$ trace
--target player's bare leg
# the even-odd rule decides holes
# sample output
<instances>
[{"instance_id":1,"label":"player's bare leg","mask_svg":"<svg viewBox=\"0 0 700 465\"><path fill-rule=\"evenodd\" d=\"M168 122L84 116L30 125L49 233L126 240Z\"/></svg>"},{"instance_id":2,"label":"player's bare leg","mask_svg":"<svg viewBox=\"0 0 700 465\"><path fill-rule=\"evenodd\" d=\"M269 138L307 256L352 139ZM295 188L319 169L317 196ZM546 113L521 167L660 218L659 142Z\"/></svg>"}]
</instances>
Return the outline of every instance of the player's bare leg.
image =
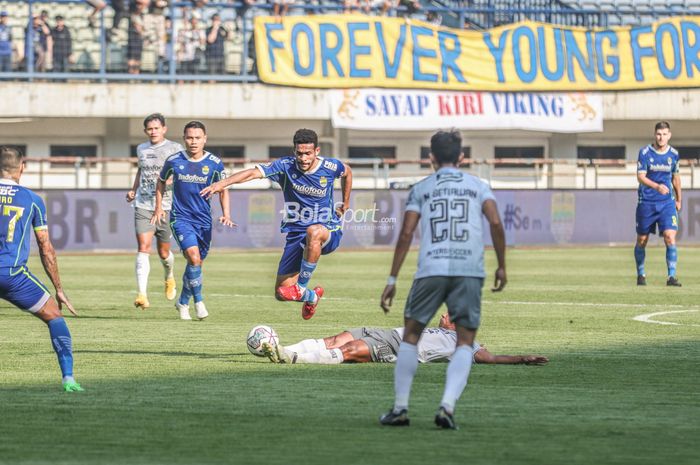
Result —
<instances>
[{"instance_id":1,"label":"player's bare leg","mask_svg":"<svg viewBox=\"0 0 700 465\"><path fill-rule=\"evenodd\" d=\"M676 269L678 254L676 244L676 239L677 231L672 229L663 230L663 235L666 248L666 258L668 273L667 286L682 287L676 276Z\"/></svg>"},{"instance_id":2,"label":"player's bare leg","mask_svg":"<svg viewBox=\"0 0 700 465\"><path fill-rule=\"evenodd\" d=\"M646 285L646 278L644 266L645 260L645 249L648 242L648 234L644 235L638 235L634 250L634 253L637 270L637 285L642 286Z\"/></svg>"},{"instance_id":3,"label":"player's bare leg","mask_svg":"<svg viewBox=\"0 0 700 465\"><path fill-rule=\"evenodd\" d=\"M173 272L174 259L169 242L157 240L157 249L164 271L165 296L167 300L174 300L177 295L176 283Z\"/></svg>"},{"instance_id":4,"label":"player's bare leg","mask_svg":"<svg viewBox=\"0 0 700 465\"><path fill-rule=\"evenodd\" d=\"M153 231L136 234L138 250L135 267L135 271L137 282L137 296L134 302L134 306L143 310L151 306L150 305L147 295L148 280L150 272L150 254L154 233Z\"/></svg>"}]
</instances>

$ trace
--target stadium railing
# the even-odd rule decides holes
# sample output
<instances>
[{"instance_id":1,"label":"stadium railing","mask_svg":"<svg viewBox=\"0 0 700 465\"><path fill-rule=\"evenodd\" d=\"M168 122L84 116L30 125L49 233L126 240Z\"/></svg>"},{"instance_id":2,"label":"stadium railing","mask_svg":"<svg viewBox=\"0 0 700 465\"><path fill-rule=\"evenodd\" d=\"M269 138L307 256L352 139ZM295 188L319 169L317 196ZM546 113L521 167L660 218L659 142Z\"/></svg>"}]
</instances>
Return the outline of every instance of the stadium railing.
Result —
<instances>
[{"instance_id":1,"label":"stadium railing","mask_svg":"<svg viewBox=\"0 0 700 465\"><path fill-rule=\"evenodd\" d=\"M547 159L467 159L461 168L489 182L494 189L632 189L637 188L636 161L592 159L567 160ZM136 158L50 157L28 157L22 185L37 189L117 189L128 190L132 185L137 169ZM433 171L428 160L405 161L375 158L346 160L354 170L353 186L357 189L406 189ZM683 188L700 188L700 159L681 160L680 167ZM224 161L229 173L271 161L267 159L229 159ZM235 187L239 188L274 188L267 179Z\"/></svg>"},{"instance_id":2,"label":"stadium railing","mask_svg":"<svg viewBox=\"0 0 700 465\"><path fill-rule=\"evenodd\" d=\"M184 81L257 82L252 38L252 18L260 14L270 14L274 6L268 3L256 3L246 10L240 1L222 3L212 2L193 10L192 2L172 2L164 13L172 18L165 43L154 37L150 29L144 44L138 74L127 73L128 34L123 21L117 29L110 29L115 13L110 6L100 12L97 27L93 29L87 20L91 7L82 0L0 0L0 9L8 12L17 53L13 61L13 71L0 74L0 79L44 80L133 81L179 82ZM586 27L649 23L660 18L681 15L700 15L700 0L670 0L666 3L650 1L645 2L582 0L425 0L420 10L411 13L403 5L390 9L389 15L411 16L424 20L429 12L444 17L445 24L454 27L481 29L526 19L565 25L577 25ZM188 67L184 72L182 64L178 62L178 36L192 10L200 15L201 30L209 26L212 13L219 13L224 25L231 34L224 44L225 56L224 73L209 74L200 52L195 59L194 68ZM51 26L57 14L63 15L73 38L74 53L78 58L70 65L69 72L47 72L36 70L33 53L25 53L25 41L33 43L35 30L27 27L31 18L43 10L47 10ZM290 5L289 15L312 13L342 13L345 8L340 1L322 0L306 3L298 0ZM245 11L243 18L237 17L241 11ZM377 15L379 6L371 11Z\"/></svg>"}]
</instances>

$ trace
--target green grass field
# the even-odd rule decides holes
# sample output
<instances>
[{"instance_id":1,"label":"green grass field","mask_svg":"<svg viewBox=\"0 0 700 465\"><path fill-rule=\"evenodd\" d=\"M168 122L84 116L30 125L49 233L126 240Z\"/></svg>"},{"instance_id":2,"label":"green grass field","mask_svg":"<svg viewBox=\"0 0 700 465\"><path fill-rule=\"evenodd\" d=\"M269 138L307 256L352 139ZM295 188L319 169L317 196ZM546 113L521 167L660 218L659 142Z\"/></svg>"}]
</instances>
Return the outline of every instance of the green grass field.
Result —
<instances>
[{"instance_id":1,"label":"green grass field","mask_svg":"<svg viewBox=\"0 0 700 465\"><path fill-rule=\"evenodd\" d=\"M271 295L278 253L213 252L205 263L205 295L211 316L205 322L180 322L171 303L162 298L160 266L152 255L149 311L134 310L135 284L132 255L60 256L59 262L66 290L82 316L67 319L73 335L77 377L87 392L68 394L60 390L60 373L43 323L0 301L0 464L198 464L221 463L252 464L674 464L697 464L700 433L699 361L700 357L700 249L680 247L679 276L685 287L666 288L662 248L648 249L648 287L636 288L631 247L509 250L509 285L502 294L484 293L483 318L478 340L495 353L540 353L551 357L547 367L475 365L455 415L460 431L438 431L431 422L441 396L446 364L420 365L412 392L410 428L380 428L377 417L391 406L393 398L393 366L378 364L328 366L275 365L247 353L245 337L254 324L269 324L279 332L283 343L329 335L356 326L400 327L404 300L415 266L415 253L405 263L394 311L386 317L378 307L392 252L340 252L323 257L311 283L323 283L327 292L313 320L301 320L299 304L277 303ZM676 324L653 324L632 320L635 316L659 312L675 312L651 318ZM38 260L32 260L30 268L43 277ZM493 271L493 254L488 252L488 269ZM182 272L183 259L177 258L177 274Z\"/></svg>"}]
</instances>

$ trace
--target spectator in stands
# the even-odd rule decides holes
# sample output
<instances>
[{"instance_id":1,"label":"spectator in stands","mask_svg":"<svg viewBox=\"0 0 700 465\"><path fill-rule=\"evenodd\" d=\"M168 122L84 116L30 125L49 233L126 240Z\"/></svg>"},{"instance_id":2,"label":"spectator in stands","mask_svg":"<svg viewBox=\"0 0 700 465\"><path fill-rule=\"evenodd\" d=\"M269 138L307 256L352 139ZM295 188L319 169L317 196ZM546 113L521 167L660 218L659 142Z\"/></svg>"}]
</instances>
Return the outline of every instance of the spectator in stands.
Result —
<instances>
[{"instance_id":1,"label":"spectator in stands","mask_svg":"<svg viewBox=\"0 0 700 465\"><path fill-rule=\"evenodd\" d=\"M150 0L136 0L132 8L129 19L129 24L127 50L127 59L128 73L133 74L139 74L140 72L143 47L145 36L145 19Z\"/></svg>"},{"instance_id":2,"label":"spectator in stands","mask_svg":"<svg viewBox=\"0 0 700 465\"><path fill-rule=\"evenodd\" d=\"M240 0L236 2L239 6L235 7L236 16L234 25L235 27L235 31L238 32L242 31L244 25L245 17L248 11L256 2L256 0Z\"/></svg>"},{"instance_id":3,"label":"spectator in stands","mask_svg":"<svg viewBox=\"0 0 700 465\"><path fill-rule=\"evenodd\" d=\"M104 0L86 0L87 3L93 7L93 11L89 14L88 19L89 26L94 29L98 27L97 21L96 17L98 13L106 7L106 4Z\"/></svg>"},{"instance_id":4,"label":"spectator in stands","mask_svg":"<svg viewBox=\"0 0 700 465\"><path fill-rule=\"evenodd\" d=\"M391 8L395 7L394 0L366 0L365 5L363 9L369 15L373 9L378 10L380 15L384 16Z\"/></svg>"},{"instance_id":5,"label":"spectator in stands","mask_svg":"<svg viewBox=\"0 0 700 465\"><path fill-rule=\"evenodd\" d=\"M12 58L15 47L12 41L12 34L10 26L8 24L8 14L6 11L0 12L0 72L12 72Z\"/></svg>"},{"instance_id":6,"label":"spectator in stands","mask_svg":"<svg viewBox=\"0 0 700 465\"><path fill-rule=\"evenodd\" d=\"M442 23L442 17L440 13L436 11L429 11L426 15L426 22L427 22L435 26L440 26Z\"/></svg>"},{"instance_id":7,"label":"spectator in stands","mask_svg":"<svg viewBox=\"0 0 700 465\"><path fill-rule=\"evenodd\" d=\"M33 69L38 72L45 72L46 68L47 52L52 46L51 32L47 24L40 18L42 17L38 15L33 17L25 30L25 60L28 71L28 57L33 55L34 65Z\"/></svg>"},{"instance_id":8,"label":"spectator in stands","mask_svg":"<svg viewBox=\"0 0 700 465\"><path fill-rule=\"evenodd\" d=\"M160 64L162 58L166 56L166 47L168 31L168 27L166 24L166 19L165 12L169 4L169 0L152 0L150 6L150 12L147 16L146 28L147 32L146 35L148 38L147 42L151 42L155 47L158 57L158 64Z\"/></svg>"},{"instance_id":9,"label":"spectator in stands","mask_svg":"<svg viewBox=\"0 0 700 465\"><path fill-rule=\"evenodd\" d=\"M114 14L112 22L112 26L108 35L108 39L112 38L118 30L122 20L129 17L129 0L112 0L111 3L112 9L114 10Z\"/></svg>"},{"instance_id":10,"label":"spectator in stands","mask_svg":"<svg viewBox=\"0 0 700 465\"><path fill-rule=\"evenodd\" d=\"M68 72L70 67L70 63L73 63L72 50L72 39L70 31L65 26L65 22L63 16L57 14L56 19L56 26L52 29L51 34L53 41L53 72Z\"/></svg>"},{"instance_id":11,"label":"spectator in stands","mask_svg":"<svg viewBox=\"0 0 700 465\"><path fill-rule=\"evenodd\" d=\"M170 58L173 52L172 42L171 38L172 32L172 20L170 16L165 16L165 34L159 41L157 71L158 74L165 74L169 73L170 65Z\"/></svg>"},{"instance_id":12,"label":"spectator in stands","mask_svg":"<svg viewBox=\"0 0 700 465\"><path fill-rule=\"evenodd\" d=\"M273 13L276 22L281 22L283 16L287 15L289 8L289 3L293 0L271 0L273 5Z\"/></svg>"},{"instance_id":13,"label":"spectator in stands","mask_svg":"<svg viewBox=\"0 0 700 465\"><path fill-rule=\"evenodd\" d=\"M404 8L398 11L398 15L402 17L411 17L421 9L421 5L419 0L399 0L398 5Z\"/></svg>"},{"instance_id":14,"label":"spectator in stands","mask_svg":"<svg viewBox=\"0 0 700 465\"><path fill-rule=\"evenodd\" d=\"M205 48L206 40L205 32L199 28L199 13L193 10L190 14L189 22L180 30L178 37L178 60L180 64L179 69L180 73L185 74L197 74L201 52Z\"/></svg>"},{"instance_id":15,"label":"spectator in stands","mask_svg":"<svg viewBox=\"0 0 700 465\"><path fill-rule=\"evenodd\" d=\"M205 57L209 74L225 74L225 55L224 46L225 40L228 36L228 31L223 27L219 13L214 13L211 19L211 25L206 32L206 42Z\"/></svg>"}]
</instances>

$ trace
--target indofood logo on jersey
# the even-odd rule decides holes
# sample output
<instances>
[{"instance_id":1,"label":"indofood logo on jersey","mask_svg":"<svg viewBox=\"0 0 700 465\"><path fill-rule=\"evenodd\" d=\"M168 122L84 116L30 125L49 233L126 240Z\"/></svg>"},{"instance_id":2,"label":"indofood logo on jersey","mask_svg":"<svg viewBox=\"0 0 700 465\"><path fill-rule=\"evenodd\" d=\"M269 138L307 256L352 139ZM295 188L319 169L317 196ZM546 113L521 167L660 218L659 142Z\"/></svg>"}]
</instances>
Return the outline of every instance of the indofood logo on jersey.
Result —
<instances>
[{"instance_id":1,"label":"indofood logo on jersey","mask_svg":"<svg viewBox=\"0 0 700 465\"><path fill-rule=\"evenodd\" d=\"M194 183L206 183L207 181L207 177L205 176L200 176L192 174L179 174L178 177L178 181Z\"/></svg>"},{"instance_id":2,"label":"indofood logo on jersey","mask_svg":"<svg viewBox=\"0 0 700 465\"><path fill-rule=\"evenodd\" d=\"M670 172L672 168L672 160L669 156L667 159L667 165L661 163L653 164L654 159L652 158L649 160L653 163L649 165L651 170L652 169L656 171L663 171Z\"/></svg>"},{"instance_id":3,"label":"indofood logo on jersey","mask_svg":"<svg viewBox=\"0 0 700 465\"><path fill-rule=\"evenodd\" d=\"M292 182L292 186L294 190L304 195L308 195L316 197L325 197L327 193L327 189L325 187L321 189L310 186L300 185Z\"/></svg>"}]
</instances>

